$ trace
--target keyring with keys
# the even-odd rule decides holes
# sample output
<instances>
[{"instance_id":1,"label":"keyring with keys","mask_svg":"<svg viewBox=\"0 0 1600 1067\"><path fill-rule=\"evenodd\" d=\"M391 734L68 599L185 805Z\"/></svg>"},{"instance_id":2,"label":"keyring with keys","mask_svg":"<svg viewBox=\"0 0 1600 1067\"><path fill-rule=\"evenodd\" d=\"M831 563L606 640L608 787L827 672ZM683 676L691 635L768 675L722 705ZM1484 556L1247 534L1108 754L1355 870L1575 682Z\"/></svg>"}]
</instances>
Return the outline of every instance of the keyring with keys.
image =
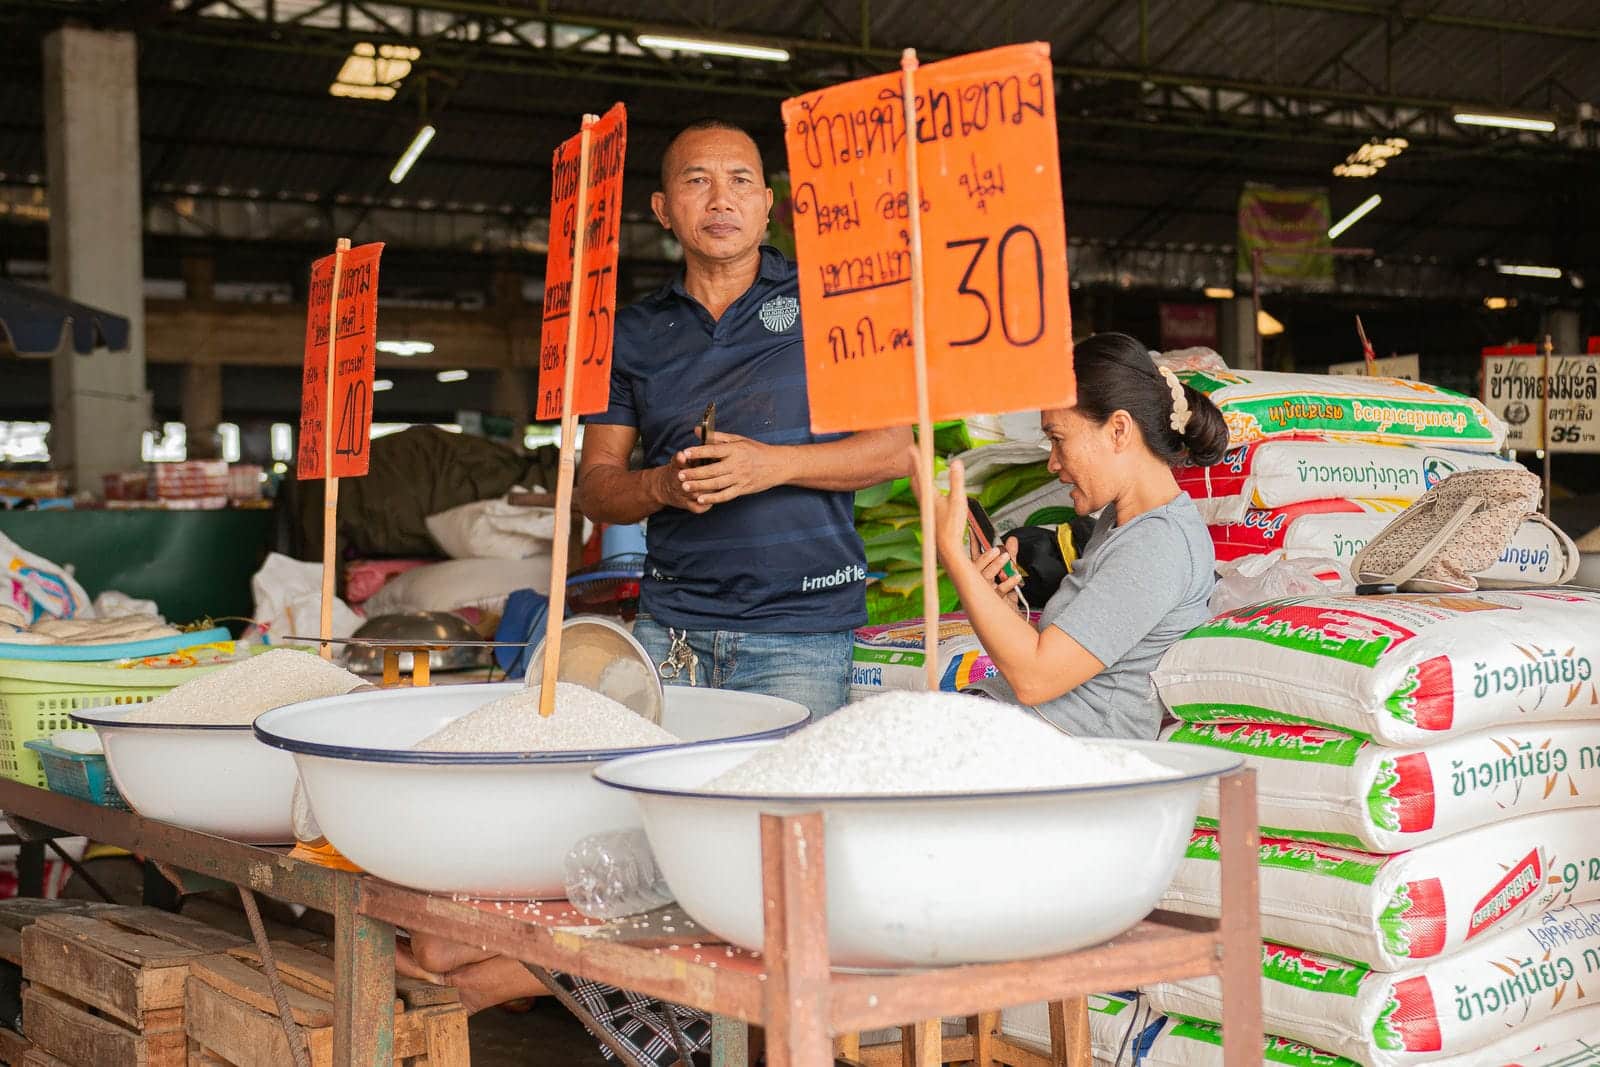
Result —
<instances>
[{"instance_id":1,"label":"keyring with keys","mask_svg":"<svg viewBox=\"0 0 1600 1067\"><path fill-rule=\"evenodd\" d=\"M687 641L687 634L668 629L671 644L667 658L658 665L658 672L663 680L674 680L686 669L688 673L687 685L697 686L698 656Z\"/></svg>"}]
</instances>

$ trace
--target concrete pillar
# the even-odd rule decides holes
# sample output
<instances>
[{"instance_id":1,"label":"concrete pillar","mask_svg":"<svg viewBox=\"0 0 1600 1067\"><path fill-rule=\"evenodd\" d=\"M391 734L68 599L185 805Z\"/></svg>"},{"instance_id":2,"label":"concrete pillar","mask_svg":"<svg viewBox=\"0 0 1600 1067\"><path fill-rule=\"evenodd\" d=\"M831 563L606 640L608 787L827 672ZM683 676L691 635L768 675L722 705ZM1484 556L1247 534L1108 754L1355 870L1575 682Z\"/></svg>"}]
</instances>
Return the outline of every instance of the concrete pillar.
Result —
<instances>
[{"instance_id":1,"label":"concrete pillar","mask_svg":"<svg viewBox=\"0 0 1600 1067\"><path fill-rule=\"evenodd\" d=\"M512 446L520 451L526 427L532 418L527 372L520 368L500 368L496 373L491 404L491 414L509 417L513 422Z\"/></svg>"},{"instance_id":2,"label":"concrete pillar","mask_svg":"<svg viewBox=\"0 0 1600 1067\"><path fill-rule=\"evenodd\" d=\"M1230 367L1237 369L1260 369L1256 361L1255 340L1256 324L1253 301L1248 295L1221 302L1219 321L1219 354Z\"/></svg>"},{"instance_id":3,"label":"concrete pillar","mask_svg":"<svg viewBox=\"0 0 1600 1067\"><path fill-rule=\"evenodd\" d=\"M212 257L201 255L184 255L181 261L181 267L185 288L186 298L192 302L209 302L214 299L215 277L215 262Z\"/></svg>"},{"instance_id":4,"label":"concrete pillar","mask_svg":"<svg viewBox=\"0 0 1600 1067\"><path fill-rule=\"evenodd\" d=\"M217 459L222 457L218 425L222 420L223 398L222 368L219 364L190 362L183 365L181 416L186 427L187 455L188 459Z\"/></svg>"},{"instance_id":5,"label":"concrete pillar","mask_svg":"<svg viewBox=\"0 0 1600 1067\"><path fill-rule=\"evenodd\" d=\"M1580 329L1580 315L1577 310L1561 309L1553 309L1546 312L1544 319L1544 333L1552 338L1555 354L1575 354L1584 352L1585 348ZM1542 346L1543 336L1538 339Z\"/></svg>"},{"instance_id":6,"label":"concrete pillar","mask_svg":"<svg viewBox=\"0 0 1600 1067\"><path fill-rule=\"evenodd\" d=\"M142 229L135 35L68 27L49 34L44 41L44 112L48 179L51 286L61 294L130 319L130 348L128 352L57 356L54 362L51 449L56 465L72 470L77 487L98 490L103 473L139 466L141 433L152 424L145 374Z\"/></svg>"}]
</instances>

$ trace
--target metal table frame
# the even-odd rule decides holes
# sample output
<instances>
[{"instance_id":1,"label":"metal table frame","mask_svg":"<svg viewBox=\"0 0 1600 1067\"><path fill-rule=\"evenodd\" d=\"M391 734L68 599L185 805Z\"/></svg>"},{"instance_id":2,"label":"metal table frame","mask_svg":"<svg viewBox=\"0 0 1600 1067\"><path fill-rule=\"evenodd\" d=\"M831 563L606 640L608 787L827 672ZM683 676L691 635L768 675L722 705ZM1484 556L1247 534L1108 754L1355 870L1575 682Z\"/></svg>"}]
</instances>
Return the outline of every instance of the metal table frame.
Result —
<instances>
[{"instance_id":1,"label":"metal table frame","mask_svg":"<svg viewBox=\"0 0 1600 1067\"><path fill-rule=\"evenodd\" d=\"M767 1067L833 1067L833 1036L990 1011L1043 999L1060 1000L1168 980L1219 974L1224 989L1224 1061L1230 1067L1260 1064L1262 1042L1255 775L1248 768L1220 780L1222 919L1200 920L1157 912L1114 940L1085 950L1041 959L882 976L832 973L828 967L822 815L762 816L762 856L766 903L765 949L759 961L730 966L726 957L701 960L686 947L669 950L598 940L540 922L524 909L430 895L367 877L292 859L280 852L198 833L0 779L0 807L24 841L76 834L270 897L328 912L335 920L336 1008L333 1061L343 1067L393 1067L394 927L437 935L504 953L534 967L557 970L706 1010L715 1016L714 1061L721 1067L748 1067L747 1022L765 1027ZM938 1025L919 1025L920 1062L938 1064Z\"/></svg>"}]
</instances>

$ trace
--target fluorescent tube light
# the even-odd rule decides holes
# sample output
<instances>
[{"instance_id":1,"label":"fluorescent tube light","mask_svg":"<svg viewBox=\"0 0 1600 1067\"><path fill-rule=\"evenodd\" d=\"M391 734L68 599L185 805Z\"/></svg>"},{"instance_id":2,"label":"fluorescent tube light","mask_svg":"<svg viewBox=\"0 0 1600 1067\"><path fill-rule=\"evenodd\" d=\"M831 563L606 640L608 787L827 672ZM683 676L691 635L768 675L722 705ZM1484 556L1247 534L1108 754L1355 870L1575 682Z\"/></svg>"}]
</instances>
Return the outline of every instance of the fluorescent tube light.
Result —
<instances>
[{"instance_id":1,"label":"fluorescent tube light","mask_svg":"<svg viewBox=\"0 0 1600 1067\"><path fill-rule=\"evenodd\" d=\"M1555 132L1556 123L1550 118L1524 114L1496 113L1465 111L1455 111L1452 116L1455 122L1462 125L1509 129L1545 133Z\"/></svg>"},{"instance_id":2,"label":"fluorescent tube light","mask_svg":"<svg viewBox=\"0 0 1600 1067\"><path fill-rule=\"evenodd\" d=\"M440 371L436 375L436 380L441 383L451 383L466 380L469 376L469 371L462 369Z\"/></svg>"},{"instance_id":3,"label":"fluorescent tube light","mask_svg":"<svg viewBox=\"0 0 1600 1067\"><path fill-rule=\"evenodd\" d=\"M400 184L405 178L418 158L435 136L436 130L433 125L424 125L417 133L390 173L389 180L394 184Z\"/></svg>"},{"instance_id":4,"label":"fluorescent tube light","mask_svg":"<svg viewBox=\"0 0 1600 1067\"><path fill-rule=\"evenodd\" d=\"M1234 298L1235 294L1234 289L1227 287L1205 287L1202 292L1205 298L1226 300Z\"/></svg>"},{"instance_id":5,"label":"fluorescent tube light","mask_svg":"<svg viewBox=\"0 0 1600 1067\"><path fill-rule=\"evenodd\" d=\"M1380 195L1375 194L1359 205L1329 229L1328 236L1330 240L1338 238L1354 224L1381 204L1382 200Z\"/></svg>"},{"instance_id":6,"label":"fluorescent tube light","mask_svg":"<svg viewBox=\"0 0 1600 1067\"><path fill-rule=\"evenodd\" d=\"M1504 263L1495 265L1497 272L1505 275L1556 280L1563 276L1563 271L1559 268L1546 266Z\"/></svg>"},{"instance_id":7,"label":"fluorescent tube light","mask_svg":"<svg viewBox=\"0 0 1600 1067\"><path fill-rule=\"evenodd\" d=\"M724 40L708 39L646 33L637 35L635 39L638 45L645 48L653 48L707 55L716 55L781 63L790 61L790 53L785 49Z\"/></svg>"},{"instance_id":8,"label":"fluorescent tube light","mask_svg":"<svg viewBox=\"0 0 1600 1067\"><path fill-rule=\"evenodd\" d=\"M416 340L384 340L376 343L377 352L403 357L431 354L435 348L434 343Z\"/></svg>"},{"instance_id":9,"label":"fluorescent tube light","mask_svg":"<svg viewBox=\"0 0 1600 1067\"><path fill-rule=\"evenodd\" d=\"M372 392L381 392L391 390L394 386L394 382L388 379L379 378L374 380L372 387Z\"/></svg>"}]
</instances>

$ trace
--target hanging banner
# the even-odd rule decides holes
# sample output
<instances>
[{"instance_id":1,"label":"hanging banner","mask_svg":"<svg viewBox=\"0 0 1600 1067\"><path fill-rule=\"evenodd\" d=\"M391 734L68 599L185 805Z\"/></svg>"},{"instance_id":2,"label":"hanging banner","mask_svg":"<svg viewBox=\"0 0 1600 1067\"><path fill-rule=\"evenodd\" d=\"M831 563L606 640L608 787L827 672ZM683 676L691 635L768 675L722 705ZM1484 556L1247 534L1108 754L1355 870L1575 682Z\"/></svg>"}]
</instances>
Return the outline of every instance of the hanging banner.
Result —
<instances>
[{"instance_id":1,"label":"hanging banner","mask_svg":"<svg viewBox=\"0 0 1600 1067\"><path fill-rule=\"evenodd\" d=\"M1163 352L1192 347L1217 348L1219 338L1217 306L1213 303L1161 303L1159 307L1160 345Z\"/></svg>"},{"instance_id":2,"label":"hanging banner","mask_svg":"<svg viewBox=\"0 0 1600 1067\"><path fill-rule=\"evenodd\" d=\"M1503 419L1508 427L1506 447L1518 450L1545 449L1553 453L1600 453L1600 355L1565 356L1555 355L1521 354L1484 356L1482 399L1488 408Z\"/></svg>"},{"instance_id":3,"label":"hanging banner","mask_svg":"<svg viewBox=\"0 0 1600 1067\"><path fill-rule=\"evenodd\" d=\"M572 414L583 415L604 412L609 406L613 333L622 214L622 186L626 145L626 109L618 102L590 128L589 186L584 221L584 249L580 293L572 293L573 250L580 223L577 217L582 134L572 136L554 152L550 234L545 281L536 418L543 421L562 418L569 313L575 303L580 319L575 355L578 359Z\"/></svg>"},{"instance_id":4,"label":"hanging banner","mask_svg":"<svg viewBox=\"0 0 1600 1067\"><path fill-rule=\"evenodd\" d=\"M1282 189L1248 183L1241 192L1238 204L1238 274L1247 280L1252 274L1252 252L1257 249L1263 250L1260 272L1261 282L1309 287L1329 285L1333 279L1333 257L1313 251L1329 248L1330 209L1327 191L1323 189Z\"/></svg>"},{"instance_id":5,"label":"hanging banner","mask_svg":"<svg viewBox=\"0 0 1600 1067\"><path fill-rule=\"evenodd\" d=\"M339 285L333 384L332 478L364 476L369 469L379 264L384 243L371 243L356 247L343 254ZM329 445L325 427L328 366L328 339L333 297L334 254L318 259L311 267L302 381L302 402L296 475L298 481L325 477L323 449Z\"/></svg>"},{"instance_id":6,"label":"hanging banner","mask_svg":"<svg viewBox=\"0 0 1600 1067\"><path fill-rule=\"evenodd\" d=\"M1014 45L921 66L915 72L915 139L921 188L907 189L903 74L894 73L839 85L788 100L783 105L800 277L800 293L813 429L820 432L872 429L916 423L909 213L921 212L927 352L932 418L1069 406L1074 402L1065 228L1062 207L1053 81L1048 44Z\"/></svg>"}]
</instances>

